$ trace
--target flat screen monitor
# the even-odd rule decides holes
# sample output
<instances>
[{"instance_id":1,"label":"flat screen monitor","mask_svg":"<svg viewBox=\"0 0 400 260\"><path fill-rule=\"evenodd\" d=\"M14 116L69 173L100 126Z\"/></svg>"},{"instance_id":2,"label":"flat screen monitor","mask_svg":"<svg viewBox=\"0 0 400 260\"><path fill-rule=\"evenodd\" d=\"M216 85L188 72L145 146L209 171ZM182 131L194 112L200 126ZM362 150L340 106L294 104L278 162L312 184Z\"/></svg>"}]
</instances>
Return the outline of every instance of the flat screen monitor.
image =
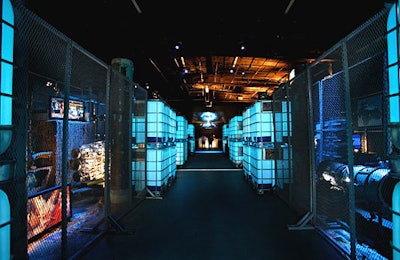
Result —
<instances>
[{"instance_id":1,"label":"flat screen monitor","mask_svg":"<svg viewBox=\"0 0 400 260\"><path fill-rule=\"evenodd\" d=\"M69 103L69 108L68 119L73 120L78 120L83 121L84 119L84 102L82 101L74 100L70 100ZM64 99L62 98L53 97L51 98L50 107L50 118L53 119L62 119L64 115Z\"/></svg>"}]
</instances>

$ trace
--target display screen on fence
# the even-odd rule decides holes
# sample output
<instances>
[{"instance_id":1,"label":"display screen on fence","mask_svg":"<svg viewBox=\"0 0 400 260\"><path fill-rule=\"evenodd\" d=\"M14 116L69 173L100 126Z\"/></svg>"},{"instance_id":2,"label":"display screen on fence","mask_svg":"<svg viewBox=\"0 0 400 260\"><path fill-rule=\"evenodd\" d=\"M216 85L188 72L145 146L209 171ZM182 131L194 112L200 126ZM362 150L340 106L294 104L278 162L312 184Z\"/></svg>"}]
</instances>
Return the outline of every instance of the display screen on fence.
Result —
<instances>
[{"instance_id":1,"label":"display screen on fence","mask_svg":"<svg viewBox=\"0 0 400 260\"><path fill-rule=\"evenodd\" d=\"M69 109L68 118L71 120L84 120L84 102L76 100L70 100L69 103ZM64 99L62 98L52 97L50 103L50 118L53 119L62 119L64 115Z\"/></svg>"},{"instance_id":2,"label":"display screen on fence","mask_svg":"<svg viewBox=\"0 0 400 260\"><path fill-rule=\"evenodd\" d=\"M28 226L27 230L28 236L28 240L31 241L36 239L40 237L47 232L51 230L61 223L62 219L62 190L61 186L56 186L49 189L44 190L34 195L28 197L27 208L27 220ZM70 185L67 185L67 218L71 218L70 193Z\"/></svg>"}]
</instances>

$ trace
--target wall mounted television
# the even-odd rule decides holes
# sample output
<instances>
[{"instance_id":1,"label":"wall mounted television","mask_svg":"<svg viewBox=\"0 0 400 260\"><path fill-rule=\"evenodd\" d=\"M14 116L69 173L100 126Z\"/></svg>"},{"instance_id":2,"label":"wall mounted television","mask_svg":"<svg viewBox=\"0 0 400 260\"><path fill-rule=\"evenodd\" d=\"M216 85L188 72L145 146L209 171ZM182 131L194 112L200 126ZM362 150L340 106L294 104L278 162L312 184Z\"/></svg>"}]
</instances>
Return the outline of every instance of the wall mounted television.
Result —
<instances>
[{"instance_id":1,"label":"wall mounted television","mask_svg":"<svg viewBox=\"0 0 400 260\"><path fill-rule=\"evenodd\" d=\"M85 109L83 101L73 100L69 100L69 108L68 119L72 120L76 120L83 121L84 119L84 109ZM64 113L64 99L62 98L55 97L51 97L50 104L50 119L63 119Z\"/></svg>"}]
</instances>

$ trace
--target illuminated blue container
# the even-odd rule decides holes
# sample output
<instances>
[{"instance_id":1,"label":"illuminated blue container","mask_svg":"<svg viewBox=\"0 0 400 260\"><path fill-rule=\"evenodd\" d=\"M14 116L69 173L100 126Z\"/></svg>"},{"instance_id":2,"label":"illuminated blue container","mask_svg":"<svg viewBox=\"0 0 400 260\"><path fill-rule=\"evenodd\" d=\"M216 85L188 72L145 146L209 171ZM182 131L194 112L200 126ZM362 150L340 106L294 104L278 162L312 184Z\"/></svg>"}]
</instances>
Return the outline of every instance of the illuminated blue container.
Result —
<instances>
[{"instance_id":1,"label":"illuminated blue container","mask_svg":"<svg viewBox=\"0 0 400 260\"><path fill-rule=\"evenodd\" d=\"M259 142L274 142L274 126L272 108L272 101L260 101L253 104L254 108L250 116L250 120L251 124L250 127L251 135L254 139L254 141Z\"/></svg>"},{"instance_id":2,"label":"illuminated blue container","mask_svg":"<svg viewBox=\"0 0 400 260\"><path fill-rule=\"evenodd\" d=\"M398 15L399 13L398 9L400 4L398 0L397 3L392 5L389 14L387 22L387 47L388 59L387 57L389 89L388 97L389 105L389 124L392 141L398 148L398 139L400 135L400 105L399 70L398 62L399 62L399 47L398 24L400 19ZM398 182L394 188L392 196L392 236L393 260L400 260L400 182ZM391 157L390 162L392 167L400 164L398 154L394 153ZM394 175L400 175L396 171L392 169Z\"/></svg>"},{"instance_id":3,"label":"illuminated blue container","mask_svg":"<svg viewBox=\"0 0 400 260\"><path fill-rule=\"evenodd\" d=\"M13 77L14 32L14 15L13 8L9 0L2 0L1 15L2 21L1 26L1 61L0 65L1 69L0 76L0 155L4 153L10 145L13 133L12 128L12 111ZM0 259L11 259L10 251L11 247L11 212L10 205L7 194L0 189ZM11 176L11 172L5 172L10 171L11 167L7 167L3 164L0 168L0 181L3 181L2 176Z\"/></svg>"},{"instance_id":4,"label":"illuminated blue container","mask_svg":"<svg viewBox=\"0 0 400 260\"><path fill-rule=\"evenodd\" d=\"M0 189L0 244L0 259L11 259L10 254L10 237L11 227L10 229L11 223L11 213L9 201L6 193L4 192Z\"/></svg>"},{"instance_id":5,"label":"illuminated blue container","mask_svg":"<svg viewBox=\"0 0 400 260\"><path fill-rule=\"evenodd\" d=\"M147 149L147 173L146 171L147 177L146 184L149 190L158 196L161 192L165 190L166 186L168 183L170 176L170 161L169 156L168 149L162 149Z\"/></svg>"},{"instance_id":6,"label":"illuminated blue container","mask_svg":"<svg viewBox=\"0 0 400 260\"><path fill-rule=\"evenodd\" d=\"M167 121L167 128L166 132L167 138L166 148L168 149L169 167L169 174L168 183L170 184L176 177L176 156L177 152L175 143L177 128L177 117L176 113L169 105L165 106L165 112L167 116L168 114Z\"/></svg>"},{"instance_id":7,"label":"illuminated blue container","mask_svg":"<svg viewBox=\"0 0 400 260\"><path fill-rule=\"evenodd\" d=\"M176 135L176 139L178 139L182 140L187 139L188 131L188 123L185 117L183 116L177 116L176 119L177 126Z\"/></svg>"},{"instance_id":8,"label":"illuminated blue container","mask_svg":"<svg viewBox=\"0 0 400 260\"><path fill-rule=\"evenodd\" d=\"M398 34L397 29L398 20L396 7L397 6L393 5L390 11L387 22L387 32L388 30L387 38L387 42L388 58L387 62L389 66L388 69L389 93L388 92L389 108L389 122L397 124L400 122L400 116L399 79L399 72L398 59L399 55Z\"/></svg>"},{"instance_id":9,"label":"illuminated blue container","mask_svg":"<svg viewBox=\"0 0 400 260\"><path fill-rule=\"evenodd\" d=\"M243 141L242 137L243 133L243 127L242 116L236 116L232 118L231 118L229 122L229 138L228 142L229 150L229 157L232 162L238 167L242 167L243 157Z\"/></svg>"},{"instance_id":10,"label":"illuminated blue container","mask_svg":"<svg viewBox=\"0 0 400 260\"><path fill-rule=\"evenodd\" d=\"M160 100L147 100L147 133L148 143L152 143L163 142L166 136L167 124L168 124L167 119L170 116L165 114L165 103Z\"/></svg>"},{"instance_id":11,"label":"illuminated blue container","mask_svg":"<svg viewBox=\"0 0 400 260\"><path fill-rule=\"evenodd\" d=\"M186 152L188 148L187 147L187 142L181 141L177 141L176 144L176 165L179 166L183 166L186 161L187 156L187 152Z\"/></svg>"},{"instance_id":12,"label":"illuminated blue container","mask_svg":"<svg viewBox=\"0 0 400 260\"><path fill-rule=\"evenodd\" d=\"M290 103L278 101L266 100L255 102L251 107L243 111L243 167L245 176L259 193L272 189L276 185L282 185L289 182L290 152L288 142L291 130L291 126Z\"/></svg>"},{"instance_id":13,"label":"illuminated blue container","mask_svg":"<svg viewBox=\"0 0 400 260\"><path fill-rule=\"evenodd\" d=\"M177 166L181 166L182 165L186 162L188 155L188 126L188 122L184 116L177 116L176 119L176 125L177 123L176 132L176 162Z\"/></svg>"},{"instance_id":14,"label":"illuminated blue container","mask_svg":"<svg viewBox=\"0 0 400 260\"><path fill-rule=\"evenodd\" d=\"M176 137L177 117L175 111L172 110L168 104L161 100L156 99L147 101L147 138L146 161L146 186L155 196L159 196L173 180L176 176L176 147L174 141Z\"/></svg>"},{"instance_id":15,"label":"illuminated blue container","mask_svg":"<svg viewBox=\"0 0 400 260\"><path fill-rule=\"evenodd\" d=\"M251 160L250 154L252 142L251 143L250 126L250 108L248 108L244 110L242 114L243 118L243 172L245 179L250 179L251 169L250 158Z\"/></svg>"},{"instance_id":16,"label":"illuminated blue container","mask_svg":"<svg viewBox=\"0 0 400 260\"><path fill-rule=\"evenodd\" d=\"M247 116L248 120L246 128L246 136L249 142L248 153L248 162L246 166L248 168L250 181L258 193L262 193L266 190L272 189L275 184L275 162L273 157L274 147L274 126L272 108L273 110L273 101L258 101L250 108Z\"/></svg>"},{"instance_id":17,"label":"illuminated blue container","mask_svg":"<svg viewBox=\"0 0 400 260\"><path fill-rule=\"evenodd\" d=\"M3 21L5 21L9 24L2 22L1 39L1 54L0 91L0 154L4 153L10 145L12 137L12 111L13 77L13 68L14 34L14 15L11 2L7 0L4 0L3 3L1 16Z\"/></svg>"},{"instance_id":18,"label":"illuminated blue container","mask_svg":"<svg viewBox=\"0 0 400 260\"><path fill-rule=\"evenodd\" d=\"M251 179L254 186L260 194L265 190L269 190L273 188L275 184L275 162L273 158L273 148L274 150L273 143L262 148L258 147L253 147L250 152L251 172Z\"/></svg>"},{"instance_id":19,"label":"illuminated blue container","mask_svg":"<svg viewBox=\"0 0 400 260\"><path fill-rule=\"evenodd\" d=\"M177 117L176 113L170 106L166 105L164 108L166 117L166 127L165 131L166 131L167 140L170 144L173 143L176 137L177 127Z\"/></svg>"}]
</instances>

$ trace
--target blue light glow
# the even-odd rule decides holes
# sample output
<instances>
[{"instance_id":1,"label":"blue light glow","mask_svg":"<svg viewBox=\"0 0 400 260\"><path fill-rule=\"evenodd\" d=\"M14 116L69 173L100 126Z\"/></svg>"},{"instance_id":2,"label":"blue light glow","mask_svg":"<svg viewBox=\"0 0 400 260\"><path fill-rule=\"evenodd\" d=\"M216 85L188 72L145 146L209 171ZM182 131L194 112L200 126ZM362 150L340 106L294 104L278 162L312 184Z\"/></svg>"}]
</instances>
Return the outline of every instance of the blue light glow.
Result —
<instances>
[{"instance_id":1,"label":"blue light glow","mask_svg":"<svg viewBox=\"0 0 400 260\"><path fill-rule=\"evenodd\" d=\"M9 0L3 0L2 3L2 20L6 21L10 24L2 23L1 46L1 57L3 61L0 63L1 67L0 88L0 125L12 125L12 91L13 71L13 67L12 63L13 61L14 39L14 30L12 26L14 23L14 15L11 3Z\"/></svg>"},{"instance_id":2,"label":"blue light glow","mask_svg":"<svg viewBox=\"0 0 400 260\"><path fill-rule=\"evenodd\" d=\"M0 259L10 259L10 224L6 224L11 221L10 206L9 201L7 196L5 192L3 192L0 188Z\"/></svg>"},{"instance_id":3,"label":"blue light glow","mask_svg":"<svg viewBox=\"0 0 400 260\"><path fill-rule=\"evenodd\" d=\"M398 60L398 53L397 32L398 31L394 30L389 32L387 36L388 63L389 67L388 69L389 91L389 95L396 95L389 98L389 115L391 123L400 122L400 118L399 113L400 109L399 100L399 72L399 68L397 64ZM389 13L387 23L387 31L394 29L397 25L396 20L396 5L393 5Z\"/></svg>"}]
</instances>

